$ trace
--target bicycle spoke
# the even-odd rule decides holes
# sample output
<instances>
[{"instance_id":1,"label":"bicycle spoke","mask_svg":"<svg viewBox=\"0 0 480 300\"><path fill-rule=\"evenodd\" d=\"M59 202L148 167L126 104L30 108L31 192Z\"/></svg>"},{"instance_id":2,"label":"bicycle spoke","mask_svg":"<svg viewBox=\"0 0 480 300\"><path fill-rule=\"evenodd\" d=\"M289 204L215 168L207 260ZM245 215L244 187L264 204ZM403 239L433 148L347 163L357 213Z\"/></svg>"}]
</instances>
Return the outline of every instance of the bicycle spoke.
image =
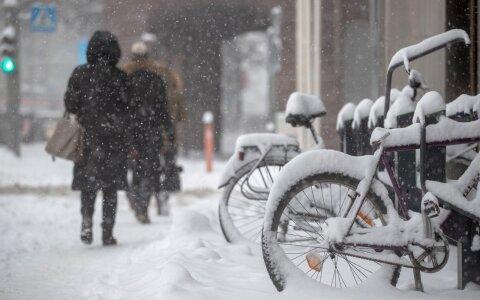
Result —
<instances>
[{"instance_id":1,"label":"bicycle spoke","mask_svg":"<svg viewBox=\"0 0 480 300\"><path fill-rule=\"evenodd\" d=\"M357 209L358 205L352 204L350 195L355 192L355 188L332 182L322 182L311 184L296 193L287 204L282 214L284 232L282 238L286 241L277 241L287 256L306 276L334 287L343 288L360 284L382 265L375 261L373 249L360 247L353 245L346 245L349 251L359 252L358 257L353 253L337 253L329 248L328 244L322 245L320 239L325 240L322 230L326 227L325 221L329 218L339 216L343 217L344 211ZM355 226L365 227L367 229L380 223L371 221L378 217L378 211L368 197L360 212L356 217L357 221ZM314 255L310 258L306 255Z\"/></svg>"}]
</instances>

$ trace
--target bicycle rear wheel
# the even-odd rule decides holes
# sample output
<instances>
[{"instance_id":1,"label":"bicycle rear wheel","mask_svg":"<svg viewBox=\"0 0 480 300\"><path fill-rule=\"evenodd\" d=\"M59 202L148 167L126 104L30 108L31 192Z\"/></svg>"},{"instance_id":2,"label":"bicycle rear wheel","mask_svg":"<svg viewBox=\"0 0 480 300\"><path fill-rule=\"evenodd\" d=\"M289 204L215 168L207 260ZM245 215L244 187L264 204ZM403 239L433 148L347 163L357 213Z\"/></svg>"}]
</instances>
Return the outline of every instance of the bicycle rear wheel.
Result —
<instances>
[{"instance_id":1,"label":"bicycle rear wheel","mask_svg":"<svg viewBox=\"0 0 480 300\"><path fill-rule=\"evenodd\" d=\"M241 168L237 173L237 179L232 181L225 187L222 198L219 203L219 218L222 231L227 241L231 242L235 242L248 240L259 244L261 240L261 233L266 203L269 191L276 177L286 162L285 156L267 156L256 166L255 170L252 171L258 161L252 161Z\"/></svg>"}]
</instances>

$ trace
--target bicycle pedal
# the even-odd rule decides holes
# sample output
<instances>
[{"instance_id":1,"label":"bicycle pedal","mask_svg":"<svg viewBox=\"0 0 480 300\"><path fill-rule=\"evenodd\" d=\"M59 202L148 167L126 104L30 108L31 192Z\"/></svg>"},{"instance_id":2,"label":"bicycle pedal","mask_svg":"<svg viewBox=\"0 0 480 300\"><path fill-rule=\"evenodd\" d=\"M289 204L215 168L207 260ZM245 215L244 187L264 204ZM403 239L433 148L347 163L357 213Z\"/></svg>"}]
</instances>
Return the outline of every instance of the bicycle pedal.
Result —
<instances>
[{"instance_id":1,"label":"bicycle pedal","mask_svg":"<svg viewBox=\"0 0 480 300\"><path fill-rule=\"evenodd\" d=\"M429 193L426 193L422 199L421 206L421 212L430 218L434 218L440 215L440 207L438 201L438 200L432 193L428 192Z\"/></svg>"}]
</instances>

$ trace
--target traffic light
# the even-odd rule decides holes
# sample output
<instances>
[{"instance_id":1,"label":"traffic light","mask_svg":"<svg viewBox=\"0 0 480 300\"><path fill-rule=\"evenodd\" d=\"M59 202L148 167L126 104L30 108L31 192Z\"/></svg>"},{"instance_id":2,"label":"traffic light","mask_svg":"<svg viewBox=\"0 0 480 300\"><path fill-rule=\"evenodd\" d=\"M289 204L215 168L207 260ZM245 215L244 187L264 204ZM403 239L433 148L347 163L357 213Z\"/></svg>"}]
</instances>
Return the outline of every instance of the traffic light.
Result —
<instances>
[{"instance_id":1,"label":"traffic light","mask_svg":"<svg viewBox=\"0 0 480 300\"><path fill-rule=\"evenodd\" d=\"M14 72L16 68L16 64L15 57L16 53L15 44L16 34L15 30L13 26L6 26L1 33L0 46L0 68L3 73L8 74Z\"/></svg>"},{"instance_id":2,"label":"traffic light","mask_svg":"<svg viewBox=\"0 0 480 300\"><path fill-rule=\"evenodd\" d=\"M16 64L13 58L9 57L10 56L7 56L3 57L0 63L0 68L4 74L5 73L8 74L8 73L12 73L16 68Z\"/></svg>"}]
</instances>

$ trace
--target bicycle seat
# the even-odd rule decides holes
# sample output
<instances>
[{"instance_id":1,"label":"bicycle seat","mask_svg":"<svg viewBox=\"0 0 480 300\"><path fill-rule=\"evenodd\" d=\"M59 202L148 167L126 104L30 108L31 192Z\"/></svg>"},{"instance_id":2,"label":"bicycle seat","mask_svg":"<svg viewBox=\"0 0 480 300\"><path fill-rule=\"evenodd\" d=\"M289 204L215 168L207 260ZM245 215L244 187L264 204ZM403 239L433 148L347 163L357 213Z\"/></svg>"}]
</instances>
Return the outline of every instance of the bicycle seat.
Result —
<instances>
[{"instance_id":1,"label":"bicycle seat","mask_svg":"<svg viewBox=\"0 0 480 300\"><path fill-rule=\"evenodd\" d=\"M297 92L293 92L290 96L287 102L286 111L286 122L290 124L294 127L300 126L309 127L311 122L314 118L320 117L326 114L326 110L324 105L320 98L316 96Z\"/></svg>"}]
</instances>

